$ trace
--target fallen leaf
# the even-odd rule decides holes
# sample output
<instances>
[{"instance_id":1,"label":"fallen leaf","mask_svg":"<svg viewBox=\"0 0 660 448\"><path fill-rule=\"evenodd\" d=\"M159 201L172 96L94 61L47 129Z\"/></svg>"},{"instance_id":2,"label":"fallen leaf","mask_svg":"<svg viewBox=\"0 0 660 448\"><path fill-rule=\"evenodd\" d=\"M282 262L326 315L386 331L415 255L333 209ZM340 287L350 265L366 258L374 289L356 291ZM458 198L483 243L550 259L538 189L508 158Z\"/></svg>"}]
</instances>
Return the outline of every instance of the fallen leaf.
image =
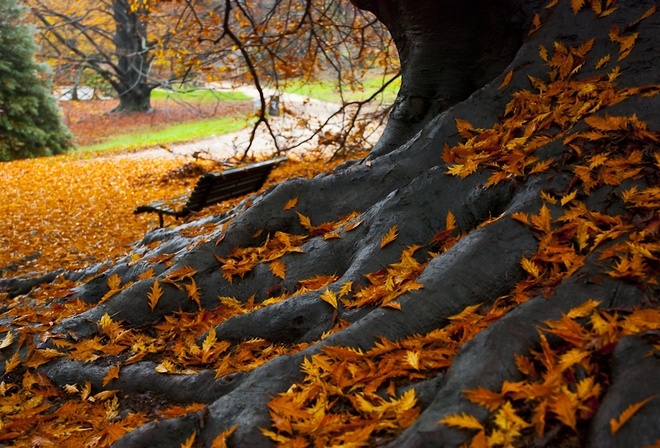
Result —
<instances>
[{"instance_id":1,"label":"fallen leaf","mask_svg":"<svg viewBox=\"0 0 660 448\"><path fill-rule=\"evenodd\" d=\"M382 248L388 244L392 242L398 237L398 232L397 234L398 228L396 224L390 228L382 238L380 243L380 247Z\"/></svg>"}]
</instances>

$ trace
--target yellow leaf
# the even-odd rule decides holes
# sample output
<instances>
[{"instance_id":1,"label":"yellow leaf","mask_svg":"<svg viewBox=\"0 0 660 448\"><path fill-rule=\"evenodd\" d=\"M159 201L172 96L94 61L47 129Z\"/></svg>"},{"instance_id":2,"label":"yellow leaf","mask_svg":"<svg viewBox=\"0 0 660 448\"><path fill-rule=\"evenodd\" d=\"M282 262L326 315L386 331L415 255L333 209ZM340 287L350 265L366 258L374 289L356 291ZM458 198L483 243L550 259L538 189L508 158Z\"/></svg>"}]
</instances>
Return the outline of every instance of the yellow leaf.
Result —
<instances>
[{"instance_id":1,"label":"yellow leaf","mask_svg":"<svg viewBox=\"0 0 660 448\"><path fill-rule=\"evenodd\" d=\"M210 351L210 350L217 341L216 337L216 333L214 328L211 328L207 334L207 335L202 344L202 351L206 352Z\"/></svg>"},{"instance_id":2,"label":"yellow leaf","mask_svg":"<svg viewBox=\"0 0 660 448\"><path fill-rule=\"evenodd\" d=\"M118 274L115 273L107 279L107 284L109 288L111 291L118 290L119 290L121 283L121 279Z\"/></svg>"},{"instance_id":3,"label":"yellow leaf","mask_svg":"<svg viewBox=\"0 0 660 448\"><path fill-rule=\"evenodd\" d=\"M179 446L182 448L192 448L196 438L196 432L194 432L184 443Z\"/></svg>"},{"instance_id":4,"label":"yellow leaf","mask_svg":"<svg viewBox=\"0 0 660 448\"><path fill-rule=\"evenodd\" d=\"M159 373L175 373L176 371L177 370L172 362L168 360L163 360L160 364L155 367L155 371Z\"/></svg>"},{"instance_id":5,"label":"yellow leaf","mask_svg":"<svg viewBox=\"0 0 660 448\"><path fill-rule=\"evenodd\" d=\"M396 224L390 228L382 238L380 243L380 247L382 248L388 244L392 242L398 237L398 233L397 232L398 228Z\"/></svg>"},{"instance_id":6,"label":"yellow leaf","mask_svg":"<svg viewBox=\"0 0 660 448\"><path fill-rule=\"evenodd\" d=\"M65 384L64 387L64 391L68 394L77 394L80 392L76 384Z\"/></svg>"},{"instance_id":7,"label":"yellow leaf","mask_svg":"<svg viewBox=\"0 0 660 448\"><path fill-rule=\"evenodd\" d=\"M571 201L575 198L577 194L577 190L575 190L569 194L565 196L560 200L560 204L563 206L570 202Z\"/></svg>"},{"instance_id":8,"label":"yellow leaf","mask_svg":"<svg viewBox=\"0 0 660 448\"><path fill-rule=\"evenodd\" d=\"M330 304L333 308L337 309L338 305L337 300L337 298L335 294L332 290L328 289L325 290L320 296L321 299L326 302Z\"/></svg>"},{"instance_id":9,"label":"yellow leaf","mask_svg":"<svg viewBox=\"0 0 660 448\"><path fill-rule=\"evenodd\" d=\"M574 348L560 356L559 362L559 366L562 371L565 370L574 365L579 364L587 357L589 356L589 351L583 350L576 348Z\"/></svg>"},{"instance_id":10,"label":"yellow leaf","mask_svg":"<svg viewBox=\"0 0 660 448\"><path fill-rule=\"evenodd\" d=\"M464 413L458 414L451 414L444 417L444 418L438 422L447 426L456 427L463 429L470 429L483 430L484 428L482 424L474 416Z\"/></svg>"},{"instance_id":11,"label":"yellow leaf","mask_svg":"<svg viewBox=\"0 0 660 448\"><path fill-rule=\"evenodd\" d=\"M532 261L524 257L523 257L520 263L524 270L530 274L535 278L538 278L540 275L540 271L538 266Z\"/></svg>"},{"instance_id":12,"label":"yellow leaf","mask_svg":"<svg viewBox=\"0 0 660 448\"><path fill-rule=\"evenodd\" d=\"M150 292L147 294L149 301L149 305L152 311L154 310L163 292L160 286L159 285L158 280L155 280Z\"/></svg>"},{"instance_id":13,"label":"yellow leaf","mask_svg":"<svg viewBox=\"0 0 660 448\"><path fill-rule=\"evenodd\" d=\"M503 80L498 89L501 89L505 87L511 82L513 74L513 70L512 70L508 72L507 72Z\"/></svg>"},{"instance_id":14,"label":"yellow leaf","mask_svg":"<svg viewBox=\"0 0 660 448\"><path fill-rule=\"evenodd\" d=\"M4 338L0 343L0 349L6 348L7 347L13 343L14 339L13 335L11 331L8 331Z\"/></svg>"},{"instance_id":15,"label":"yellow leaf","mask_svg":"<svg viewBox=\"0 0 660 448\"><path fill-rule=\"evenodd\" d=\"M298 199L298 197L295 197L286 202L283 208L284 211L289 210L293 208L297 205Z\"/></svg>"},{"instance_id":16,"label":"yellow leaf","mask_svg":"<svg viewBox=\"0 0 660 448\"><path fill-rule=\"evenodd\" d=\"M548 62L548 51L546 47L542 45L539 48L539 55L541 59L545 62Z\"/></svg>"},{"instance_id":17,"label":"yellow leaf","mask_svg":"<svg viewBox=\"0 0 660 448\"><path fill-rule=\"evenodd\" d=\"M269 268L273 275L280 278L281 279L285 279L286 271L286 266L284 262L280 259L276 259L278 260L274 260L269 263Z\"/></svg>"},{"instance_id":18,"label":"yellow leaf","mask_svg":"<svg viewBox=\"0 0 660 448\"><path fill-rule=\"evenodd\" d=\"M349 282L344 283L341 287L339 291L339 297L344 297L351 293L352 289L353 282L349 280Z\"/></svg>"},{"instance_id":19,"label":"yellow leaf","mask_svg":"<svg viewBox=\"0 0 660 448\"><path fill-rule=\"evenodd\" d=\"M120 365L116 365L110 368L109 368L105 376L104 376L102 384L105 386L112 380L118 378L119 378L119 374L121 366Z\"/></svg>"},{"instance_id":20,"label":"yellow leaf","mask_svg":"<svg viewBox=\"0 0 660 448\"><path fill-rule=\"evenodd\" d=\"M494 424L508 436L509 438L514 437L520 434L520 430L530 426L531 425L517 415L512 405L509 401L506 401L495 414Z\"/></svg>"},{"instance_id":21,"label":"yellow leaf","mask_svg":"<svg viewBox=\"0 0 660 448\"><path fill-rule=\"evenodd\" d=\"M406 351L406 360L408 364L416 370L419 370L419 360L420 352L418 351Z\"/></svg>"},{"instance_id":22,"label":"yellow leaf","mask_svg":"<svg viewBox=\"0 0 660 448\"><path fill-rule=\"evenodd\" d=\"M337 239L341 238L341 235L337 232L328 232L323 235L324 240Z\"/></svg>"},{"instance_id":23,"label":"yellow leaf","mask_svg":"<svg viewBox=\"0 0 660 448\"><path fill-rule=\"evenodd\" d=\"M624 424L631 418L644 406L655 397L650 397L642 401L629 405L620 415L617 419L610 419L611 432L613 435L617 433Z\"/></svg>"}]
</instances>

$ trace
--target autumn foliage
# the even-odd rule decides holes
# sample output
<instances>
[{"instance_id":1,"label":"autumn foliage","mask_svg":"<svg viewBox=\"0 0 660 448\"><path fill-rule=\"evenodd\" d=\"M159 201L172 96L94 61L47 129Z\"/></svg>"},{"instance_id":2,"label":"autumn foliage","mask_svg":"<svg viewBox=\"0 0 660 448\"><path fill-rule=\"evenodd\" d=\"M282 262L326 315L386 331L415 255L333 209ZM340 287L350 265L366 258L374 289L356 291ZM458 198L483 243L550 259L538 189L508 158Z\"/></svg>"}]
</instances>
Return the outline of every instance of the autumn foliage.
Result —
<instances>
[{"instance_id":1,"label":"autumn foliage","mask_svg":"<svg viewBox=\"0 0 660 448\"><path fill-rule=\"evenodd\" d=\"M620 64L635 48L635 25L658 13L653 7L631 24L610 29L609 53L588 67L598 74L581 77L595 43L592 39L573 47L557 41L552 48L540 47L539 56L548 71L542 77L513 72L505 76L499 91L510 99L491 127L477 127L459 116L455 119L458 138L437 151L444 174L463 180L480 170L489 170L484 190L550 172L569 179L564 191L543 191L538 211L488 216L476 229L506 223L530 230L538 249L520 257L521 280L495 301L466 307L435 330L396 340L382 338L367 350L325 343L353 324L338 311L384 308L389 312L402 312L401 296L426 288L420 277L431 263L471 236L457 224L458 209L443 215L441 228L427 243L404 246L398 259L362 276L359 282L342 282L339 274L317 273L297 282L290 290L277 283L262 297L243 301L221 294L210 307L200 292L201 272L187 265L156 273L155 266L174 267L174 254L163 253L146 258L151 267L133 276L108 275L101 304L108 303L139 282L147 286L143 296L131 297L154 315L166 308L166 291L178 291L186 300L177 313L166 314L149 325L132 325L106 313L93 323L93 335L50 332L55 324L97 306L70 296L78 284L61 278L28 294L3 300L4 315L13 322L4 326L0 349L5 360L0 396L3 413L1 440L20 446L107 446L144 423L189 414L203 423L210 412L204 403L172 403L164 396L142 407L135 396L122 390L138 368L148 369L150 375L182 376L213 372L216 379L244 375L272 361L319 345L319 350L303 359L287 390L273 395L267 405L271 424L258 430L278 447L377 446L391 442L418 419L424 410L413 384L444 375L471 342L539 295L551 301L556 288L591 263L602 269L589 282L622 281L650 294L643 306L608 310L593 298L537 326L538 344L533 350L515 354L516 373L497 387L478 387L460 391L476 411L451 413L435 423L470 433L468 447L531 446L541 440L562 440L578 445L612 381L610 362L615 345L633 334L649 340L649 358L658 358L660 321L657 297L660 249L660 135L638 116L601 112L631 98L655 98L660 92L659 85L619 86ZM118 204L126 213L139 201L185 190L183 184L169 190L157 181L175 165L127 158L76 160L61 158L7 165L7 189L25 174L43 175L76 170L77 180L60 180L81 189L76 197L94 197L82 208L80 200L64 206L71 212L97 219L107 207L109 233L96 233L99 248L126 246L128 221L136 222L132 237L152 222L119 217ZM297 231L252 229L251 244L229 247L211 274L238 288L255 273L283 280L291 275L287 262L313 240L330 245L369 224L364 213L350 213L327 222L317 222L299 209L299 197L291 196L280 208L298 223ZM314 291L332 319L332 327L316 341L272 342L262 338L229 341L218 336L225 321L295 299ZM38 369L63 357L99 367L101 381L57 386ZM226 244L233 216L222 222L190 225L180 232L205 238L217 248ZM625 404L610 422L609 434L618 434L659 397L651 396ZM570 10L605 17L616 11L616 2L571 0ZM403 223L387 227L372 243L375 251L391 250L401 238ZM612 197L598 199L624 204L598 213L589 207L593 192L611 185ZM236 426L217 434L211 446L226 446ZM512 90L509 83L518 76L530 80L529 90ZM104 260L127 252L94 252L85 246L78 249ZM195 447L201 434L192 430L181 446ZM50 231L33 220L26 227L38 229L35 238ZM98 191L89 189L101 178L111 180ZM64 202L64 188L46 207ZM539 16L534 17L532 34L544 26ZM18 243L7 258L15 258L23 246ZM294 174L287 171L274 174L274 181ZM154 250L165 242L154 240L147 249ZM139 164L144 171L126 175ZM46 208L37 217L45 221ZM19 189L24 196L30 183Z\"/></svg>"}]
</instances>

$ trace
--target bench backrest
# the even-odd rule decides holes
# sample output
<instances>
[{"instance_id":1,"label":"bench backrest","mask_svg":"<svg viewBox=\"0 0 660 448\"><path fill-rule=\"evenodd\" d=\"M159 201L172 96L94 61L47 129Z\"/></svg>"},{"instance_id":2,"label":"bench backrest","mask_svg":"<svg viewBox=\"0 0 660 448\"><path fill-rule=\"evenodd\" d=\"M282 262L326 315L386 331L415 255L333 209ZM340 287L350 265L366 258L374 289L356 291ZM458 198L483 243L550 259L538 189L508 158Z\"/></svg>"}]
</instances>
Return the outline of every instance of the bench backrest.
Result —
<instances>
[{"instance_id":1,"label":"bench backrest","mask_svg":"<svg viewBox=\"0 0 660 448\"><path fill-rule=\"evenodd\" d=\"M186 203L184 210L194 212L202 210L204 207L252 192L259 190L264 184L273 168L287 159L283 157L262 162L242 167L225 170L219 173L207 173L200 178Z\"/></svg>"}]
</instances>

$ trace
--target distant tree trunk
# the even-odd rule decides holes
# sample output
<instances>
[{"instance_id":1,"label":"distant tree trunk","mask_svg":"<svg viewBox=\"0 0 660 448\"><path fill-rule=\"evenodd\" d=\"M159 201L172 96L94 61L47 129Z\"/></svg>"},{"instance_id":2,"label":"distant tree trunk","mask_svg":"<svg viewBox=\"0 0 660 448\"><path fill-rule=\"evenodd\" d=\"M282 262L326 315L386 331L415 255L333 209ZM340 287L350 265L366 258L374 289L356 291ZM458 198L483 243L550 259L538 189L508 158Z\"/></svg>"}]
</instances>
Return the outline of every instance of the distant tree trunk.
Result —
<instances>
[{"instance_id":1,"label":"distant tree trunk","mask_svg":"<svg viewBox=\"0 0 660 448\"><path fill-rule=\"evenodd\" d=\"M118 58L117 66L118 70L116 87L119 97L120 103L115 112L139 112L151 110L150 95L155 85L147 80L151 69L151 58L149 54L149 45L147 39L147 25L140 15L140 11L132 10L128 0L114 0L113 5L113 15L116 27L114 41Z\"/></svg>"}]
</instances>

